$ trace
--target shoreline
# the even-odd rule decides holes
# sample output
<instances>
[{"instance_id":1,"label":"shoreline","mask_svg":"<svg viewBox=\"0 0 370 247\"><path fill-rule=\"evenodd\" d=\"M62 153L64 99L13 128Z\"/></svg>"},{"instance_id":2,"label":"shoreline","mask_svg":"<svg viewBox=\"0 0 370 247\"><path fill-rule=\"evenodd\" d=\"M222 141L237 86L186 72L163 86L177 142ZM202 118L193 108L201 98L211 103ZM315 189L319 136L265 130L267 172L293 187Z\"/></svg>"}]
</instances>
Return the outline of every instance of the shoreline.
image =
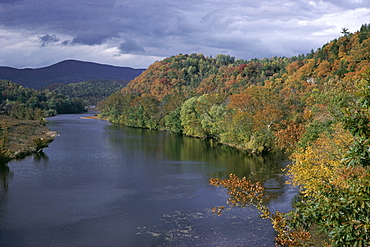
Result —
<instances>
[{"instance_id":1,"label":"shoreline","mask_svg":"<svg viewBox=\"0 0 370 247\"><path fill-rule=\"evenodd\" d=\"M6 117L2 116L3 125L1 126L3 130L1 133L2 143L0 143L0 166L6 166L8 162L9 162L15 159L20 159L30 155L42 152L42 149L48 147L48 144L51 143L58 134L56 131L52 131L45 126L37 120L23 120Z\"/></svg>"},{"instance_id":2,"label":"shoreline","mask_svg":"<svg viewBox=\"0 0 370 247\"><path fill-rule=\"evenodd\" d=\"M102 120L102 119L95 115L91 116L83 117L79 117L82 119L97 119Z\"/></svg>"}]
</instances>

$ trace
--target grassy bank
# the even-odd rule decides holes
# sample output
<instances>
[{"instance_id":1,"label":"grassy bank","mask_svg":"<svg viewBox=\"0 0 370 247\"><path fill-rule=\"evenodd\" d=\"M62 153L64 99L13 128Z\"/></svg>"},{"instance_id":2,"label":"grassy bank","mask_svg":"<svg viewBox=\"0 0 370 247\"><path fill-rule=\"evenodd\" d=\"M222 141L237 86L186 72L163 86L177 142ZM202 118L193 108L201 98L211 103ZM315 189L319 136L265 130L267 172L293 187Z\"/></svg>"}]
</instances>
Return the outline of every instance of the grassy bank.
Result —
<instances>
[{"instance_id":1,"label":"grassy bank","mask_svg":"<svg viewBox=\"0 0 370 247\"><path fill-rule=\"evenodd\" d=\"M54 139L56 133L51 131L41 123L37 120L23 120L7 117L9 116L0 115L0 135L1 139L0 146L0 162L5 163L13 159L21 158L34 153L41 152L43 148L47 147L50 142Z\"/></svg>"}]
</instances>

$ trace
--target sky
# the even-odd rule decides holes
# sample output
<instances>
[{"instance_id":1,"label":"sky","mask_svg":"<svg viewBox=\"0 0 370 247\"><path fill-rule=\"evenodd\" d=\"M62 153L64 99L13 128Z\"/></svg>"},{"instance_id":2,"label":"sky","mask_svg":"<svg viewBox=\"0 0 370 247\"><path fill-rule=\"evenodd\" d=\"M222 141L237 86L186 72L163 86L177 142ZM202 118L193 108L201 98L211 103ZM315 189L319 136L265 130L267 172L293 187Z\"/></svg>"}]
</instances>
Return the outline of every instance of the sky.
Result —
<instances>
[{"instance_id":1,"label":"sky","mask_svg":"<svg viewBox=\"0 0 370 247\"><path fill-rule=\"evenodd\" d=\"M342 27L352 32L359 30L362 24L370 23L370 0L213 0L0 0L0 66L7 66L17 68L38 68L48 66L64 60L70 59L137 68L146 68L152 63L174 55L198 53L214 57L219 54L231 55L238 59L269 58L275 56L289 57L308 53L341 36Z\"/></svg>"}]
</instances>

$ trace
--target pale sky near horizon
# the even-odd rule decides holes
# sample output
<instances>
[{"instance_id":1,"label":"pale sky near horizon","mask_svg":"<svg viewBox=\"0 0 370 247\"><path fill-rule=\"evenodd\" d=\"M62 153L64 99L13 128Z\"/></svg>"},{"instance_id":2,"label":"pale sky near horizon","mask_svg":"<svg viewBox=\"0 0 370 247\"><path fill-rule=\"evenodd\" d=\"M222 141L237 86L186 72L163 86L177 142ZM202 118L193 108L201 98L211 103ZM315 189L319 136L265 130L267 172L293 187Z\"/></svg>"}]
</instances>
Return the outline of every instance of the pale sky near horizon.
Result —
<instances>
[{"instance_id":1,"label":"pale sky near horizon","mask_svg":"<svg viewBox=\"0 0 370 247\"><path fill-rule=\"evenodd\" d=\"M202 53L206 56L215 56L221 54L234 56L238 59L267 58L275 56L284 56L289 57L301 54L305 54L322 46L326 43L341 36L341 28L348 28L350 32L356 32L365 23L370 23L370 0L364 0L252 0L186 0L93 0L0 0L0 66L8 66L18 68L36 68L48 66L66 59L70 59L137 68L146 68L154 62L170 56L180 54Z\"/></svg>"}]
</instances>

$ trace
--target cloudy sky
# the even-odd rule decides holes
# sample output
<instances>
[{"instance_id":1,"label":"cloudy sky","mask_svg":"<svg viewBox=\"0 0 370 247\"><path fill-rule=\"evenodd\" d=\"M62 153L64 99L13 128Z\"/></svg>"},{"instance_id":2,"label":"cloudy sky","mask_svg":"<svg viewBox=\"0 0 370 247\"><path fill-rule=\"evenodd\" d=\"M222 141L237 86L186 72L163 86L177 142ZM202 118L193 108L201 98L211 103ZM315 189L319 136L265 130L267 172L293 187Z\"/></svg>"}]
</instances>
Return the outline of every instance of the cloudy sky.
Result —
<instances>
[{"instance_id":1,"label":"cloudy sky","mask_svg":"<svg viewBox=\"0 0 370 247\"><path fill-rule=\"evenodd\" d=\"M351 32L358 31L363 23L370 23L370 0L188 0L0 0L0 66L7 66L19 68L35 68L47 66L66 59L71 59L138 68L145 68L154 62L173 55L191 53L202 53L207 56L222 54L231 55L241 59L246 59L305 54L340 36L341 28L346 27Z\"/></svg>"}]
</instances>

